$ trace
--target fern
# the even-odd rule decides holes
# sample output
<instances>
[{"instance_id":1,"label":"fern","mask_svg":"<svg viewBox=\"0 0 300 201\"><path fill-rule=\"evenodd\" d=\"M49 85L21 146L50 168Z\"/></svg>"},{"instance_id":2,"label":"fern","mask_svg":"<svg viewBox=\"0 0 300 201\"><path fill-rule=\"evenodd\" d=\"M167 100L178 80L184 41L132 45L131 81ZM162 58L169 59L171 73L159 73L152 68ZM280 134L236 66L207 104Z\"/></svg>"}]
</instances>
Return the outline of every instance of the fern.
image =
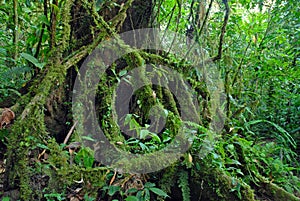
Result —
<instances>
[{"instance_id":1,"label":"fern","mask_svg":"<svg viewBox=\"0 0 300 201\"><path fill-rule=\"evenodd\" d=\"M178 169L177 165L174 164L174 165L168 167L164 173L162 177L162 179L160 179L159 185L162 190L168 193L171 193L171 187L173 187L175 185L176 181L176 176Z\"/></svg>"},{"instance_id":2,"label":"fern","mask_svg":"<svg viewBox=\"0 0 300 201\"><path fill-rule=\"evenodd\" d=\"M192 127L199 130L200 132L205 133L209 132L209 130L203 126L202 126L199 124L194 122L188 121L183 121L183 123L186 123L184 124L190 127Z\"/></svg>"},{"instance_id":3,"label":"fern","mask_svg":"<svg viewBox=\"0 0 300 201\"><path fill-rule=\"evenodd\" d=\"M180 188L181 188L182 193L183 201L190 201L190 194L189 179L188 181L189 177L188 172L185 170L180 170L179 175L178 183Z\"/></svg>"},{"instance_id":4,"label":"fern","mask_svg":"<svg viewBox=\"0 0 300 201\"><path fill-rule=\"evenodd\" d=\"M248 131L250 130L250 126L255 124L262 123L267 123L275 127L279 132L279 134L275 133L273 133L277 136L274 136L278 139L281 139L284 144L286 144L288 146L289 143L293 148L296 148L296 143L292 136L283 128L276 124L270 121L266 120L256 120L252 121L245 123L245 126Z\"/></svg>"}]
</instances>

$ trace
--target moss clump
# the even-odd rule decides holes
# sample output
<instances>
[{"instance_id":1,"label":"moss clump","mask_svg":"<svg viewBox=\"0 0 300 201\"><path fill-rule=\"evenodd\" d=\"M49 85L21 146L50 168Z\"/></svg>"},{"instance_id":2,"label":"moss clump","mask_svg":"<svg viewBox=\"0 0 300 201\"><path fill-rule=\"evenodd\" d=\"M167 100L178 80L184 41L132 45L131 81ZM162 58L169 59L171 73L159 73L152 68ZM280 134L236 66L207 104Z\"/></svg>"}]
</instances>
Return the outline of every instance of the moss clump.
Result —
<instances>
[{"instance_id":1,"label":"moss clump","mask_svg":"<svg viewBox=\"0 0 300 201\"><path fill-rule=\"evenodd\" d=\"M224 201L233 200L254 201L254 192L251 187L243 182L233 178L229 176L222 170L218 168L209 167L209 161L198 161L198 164L200 164L201 170L199 171L193 170L192 173L191 189L193 189L195 194L201 195L201 200L213 201L216 200ZM202 185L202 189L201 189L195 187L200 184L201 187ZM204 159L207 160L209 159Z\"/></svg>"}]
</instances>

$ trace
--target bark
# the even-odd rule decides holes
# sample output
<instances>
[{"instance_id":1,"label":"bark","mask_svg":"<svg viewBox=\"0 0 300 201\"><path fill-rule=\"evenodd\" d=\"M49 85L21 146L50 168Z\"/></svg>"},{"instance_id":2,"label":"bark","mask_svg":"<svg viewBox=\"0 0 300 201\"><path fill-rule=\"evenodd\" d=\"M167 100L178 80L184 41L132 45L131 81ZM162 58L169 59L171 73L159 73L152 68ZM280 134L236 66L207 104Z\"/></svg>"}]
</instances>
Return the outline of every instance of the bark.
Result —
<instances>
[{"instance_id":1,"label":"bark","mask_svg":"<svg viewBox=\"0 0 300 201\"><path fill-rule=\"evenodd\" d=\"M80 65L81 62L96 45L107 36L114 33L118 26L123 28L119 31L140 27L147 26L149 18L140 18L139 21L132 24L130 19L126 20L127 14L122 14L127 12L132 17L137 17L133 9L128 10L131 6L131 1L125 2L124 11L114 8L116 15L114 19L115 27L111 27L104 21L102 17L96 14L93 10L88 8L89 3L77 1L73 5L71 1L66 1L60 15L64 25L63 35L58 39L55 35L57 20L57 11L52 7L50 33L52 53L48 63L43 71L39 73L31 83L30 89L17 102L12 108L17 114L17 119L11 130L11 136L8 140L6 159L7 157L6 171L4 181L4 189L7 191L20 187L20 199L25 200L32 200L41 199L42 193L42 189L51 184L59 191L59 183L53 182L57 179L68 183L74 179L80 180L78 172L68 168L68 159L61 154L62 150L58 146L57 142L62 142L68 130L67 121L72 119L68 116L70 107L64 103L70 100L72 86L76 72L74 66ZM37 183L39 177L43 176L35 173L35 162L31 160L37 157L44 149L37 147L30 147L37 143L45 144L51 150L49 162L53 169L48 172L53 178L46 178L44 182L44 186ZM94 27L96 31L100 36L95 39L91 29L76 30L83 24L95 25ZM148 13L152 8L152 4L148 2L140 8L141 13ZM76 17L74 21L70 21L70 14ZM73 48L71 53L67 47L71 45ZM57 143L50 139L55 136ZM72 42L76 43L80 41L78 46L72 44ZM69 38L75 38L75 41L70 41ZM60 46L56 46L59 39L60 41ZM89 16L85 13L89 9ZM56 170L59 165L61 171ZM68 55L66 60L64 55Z\"/></svg>"}]
</instances>

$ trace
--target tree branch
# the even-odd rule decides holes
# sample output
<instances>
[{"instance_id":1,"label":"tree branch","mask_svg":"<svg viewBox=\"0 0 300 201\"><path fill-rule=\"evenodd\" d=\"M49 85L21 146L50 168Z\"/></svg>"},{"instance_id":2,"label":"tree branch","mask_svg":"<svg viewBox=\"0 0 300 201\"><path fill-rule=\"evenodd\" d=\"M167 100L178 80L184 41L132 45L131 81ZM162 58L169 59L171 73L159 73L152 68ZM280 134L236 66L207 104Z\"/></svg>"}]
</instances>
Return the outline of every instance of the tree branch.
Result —
<instances>
[{"instance_id":1,"label":"tree branch","mask_svg":"<svg viewBox=\"0 0 300 201\"><path fill-rule=\"evenodd\" d=\"M19 30L18 15L18 0L14 0L13 3L13 7L14 13L13 18L14 16L14 25L13 38L13 42L15 47L14 51L14 55L13 56L16 61L18 54L18 39L19 35L18 37Z\"/></svg>"},{"instance_id":2,"label":"tree branch","mask_svg":"<svg viewBox=\"0 0 300 201\"><path fill-rule=\"evenodd\" d=\"M213 62L218 60L221 59L222 55L222 49L224 37L226 31L226 27L228 22L230 10L228 3L228 0L223 0L223 2L225 5L225 14L223 23L222 27L221 32L219 43L218 54L216 56L209 59L210 61L214 61Z\"/></svg>"},{"instance_id":3,"label":"tree branch","mask_svg":"<svg viewBox=\"0 0 300 201\"><path fill-rule=\"evenodd\" d=\"M56 26L57 18L56 13L57 11L55 10L55 6L58 7L58 0L55 0L53 3L51 12L50 25L50 48L51 50L54 46L55 47L56 30Z\"/></svg>"},{"instance_id":4,"label":"tree branch","mask_svg":"<svg viewBox=\"0 0 300 201\"><path fill-rule=\"evenodd\" d=\"M213 0L211 0L207 11L204 18L203 22L198 33L198 31L194 32L196 33L196 38L194 42L189 48L184 58L188 57L186 56L190 54L190 52L193 48L196 43L198 43L199 39L199 38L201 35L204 27L207 22L209 14L211 10L213 2ZM211 59L207 60L209 61L204 61L204 63L211 61Z\"/></svg>"},{"instance_id":5,"label":"tree branch","mask_svg":"<svg viewBox=\"0 0 300 201\"><path fill-rule=\"evenodd\" d=\"M197 34L197 37L201 37L200 36L202 33L204 27L206 23L210 12L212 7L213 0L211 0L207 11L204 18L203 22L200 29L199 34ZM197 40L199 39L195 39Z\"/></svg>"},{"instance_id":6,"label":"tree branch","mask_svg":"<svg viewBox=\"0 0 300 201\"><path fill-rule=\"evenodd\" d=\"M43 37L46 26L46 25L47 24L43 23L41 30L40 36L36 50L36 52L34 56L34 57L38 58L39 53L41 48L42 42ZM44 5L44 16L47 18L48 13L47 0L44 0L43 7Z\"/></svg>"}]
</instances>

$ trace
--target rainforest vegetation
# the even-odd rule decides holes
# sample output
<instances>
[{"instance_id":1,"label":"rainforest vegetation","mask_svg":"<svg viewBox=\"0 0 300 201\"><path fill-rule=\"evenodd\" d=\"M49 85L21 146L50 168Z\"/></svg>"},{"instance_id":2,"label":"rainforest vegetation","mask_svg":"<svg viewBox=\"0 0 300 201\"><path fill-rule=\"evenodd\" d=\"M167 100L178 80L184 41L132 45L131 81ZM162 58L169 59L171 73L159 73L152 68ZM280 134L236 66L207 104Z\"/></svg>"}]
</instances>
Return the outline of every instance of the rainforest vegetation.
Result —
<instances>
[{"instance_id":1,"label":"rainforest vegetation","mask_svg":"<svg viewBox=\"0 0 300 201\"><path fill-rule=\"evenodd\" d=\"M0 198L4 201L24 200L119 201L146 201L150 200L185 201L252 201L256 200L275 201L300 201L300 8L300 1L294 0L88 0L1 0L0 7Z\"/></svg>"}]
</instances>

